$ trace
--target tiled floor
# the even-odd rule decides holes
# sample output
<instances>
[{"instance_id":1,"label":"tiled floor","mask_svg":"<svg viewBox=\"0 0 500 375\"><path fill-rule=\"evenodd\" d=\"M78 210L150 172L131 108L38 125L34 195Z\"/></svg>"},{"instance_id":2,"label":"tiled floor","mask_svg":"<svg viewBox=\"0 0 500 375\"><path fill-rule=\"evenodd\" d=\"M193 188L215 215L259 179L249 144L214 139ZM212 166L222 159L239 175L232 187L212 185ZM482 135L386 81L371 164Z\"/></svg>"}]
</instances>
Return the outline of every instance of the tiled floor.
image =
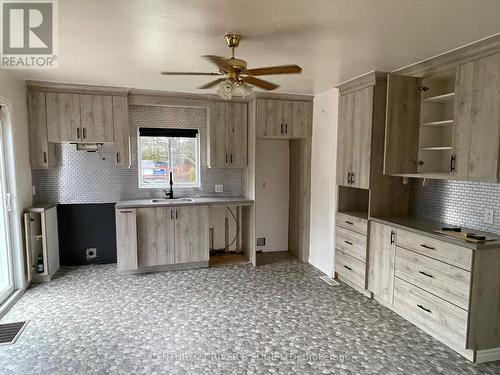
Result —
<instances>
[{"instance_id":1,"label":"tiled floor","mask_svg":"<svg viewBox=\"0 0 500 375\"><path fill-rule=\"evenodd\" d=\"M254 269L248 265L225 266L206 269L128 276L117 276L114 265L90 266L62 270L62 275L51 283L31 288L1 322L30 319L30 323L15 345L0 347L0 374L9 374L246 374L283 373L316 374L500 374L500 364L473 365L395 314L344 285L330 286L319 279L320 273L310 266L296 261L286 260Z\"/></svg>"}]
</instances>

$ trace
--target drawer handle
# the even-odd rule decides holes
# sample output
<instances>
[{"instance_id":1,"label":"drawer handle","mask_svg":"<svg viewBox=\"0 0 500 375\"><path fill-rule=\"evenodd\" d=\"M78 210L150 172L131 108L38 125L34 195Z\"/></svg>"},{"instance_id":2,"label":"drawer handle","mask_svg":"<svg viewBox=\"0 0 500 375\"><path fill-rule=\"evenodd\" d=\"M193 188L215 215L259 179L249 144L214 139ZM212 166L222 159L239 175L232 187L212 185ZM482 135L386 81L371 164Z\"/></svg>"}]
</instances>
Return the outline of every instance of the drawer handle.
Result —
<instances>
[{"instance_id":1,"label":"drawer handle","mask_svg":"<svg viewBox=\"0 0 500 375\"><path fill-rule=\"evenodd\" d=\"M353 245L353 243L345 240L344 242L349 245Z\"/></svg>"},{"instance_id":2,"label":"drawer handle","mask_svg":"<svg viewBox=\"0 0 500 375\"><path fill-rule=\"evenodd\" d=\"M349 269L347 270L352 271L352 268L348 266L344 265L344 268Z\"/></svg>"},{"instance_id":3,"label":"drawer handle","mask_svg":"<svg viewBox=\"0 0 500 375\"><path fill-rule=\"evenodd\" d=\"M130 210L127 210L123 211L123 210L119 212L121 213L131 213L134 211Z\"/></svg>"},{"instance_id":4,"label":"drawer handle","mask_svg":"<svg viewBox=\"0 0 500 375\"><path fill-rule=\"evenodd\" d=\"M353 222L347 221L345 221L346 224L353 225Z\"/></svg>"},{"instance_id":5,"label":"drawer handle","mask_svg":"<svg viewBox=\"0 0 500 375\"><path fill-rule=\"evenodd\" d=\"M419 273L430 278L434 278L434 276L423 271L419 271Z\"/></svg>"},{"instance_id":6,"label":"drawer handle","mask_svg":"<svg viewBox=\"0 0 500 375\"><path fill-rule=\"evenodd\" d=\"M431 310L426 308L420 304L417 304L417 308L418 307L423 310L429 313L432 313Z\"/></svg>"},{"instance_id":7,"label":"drawer handle","mask_svg":"<svg viewBox=\"0 0 500 375\"><path fill-rule=\"evenodd\" d=\"M420 244L421 247L432 250L436 250L434 247L423 244Z\"/></svg>"}]
</instances>

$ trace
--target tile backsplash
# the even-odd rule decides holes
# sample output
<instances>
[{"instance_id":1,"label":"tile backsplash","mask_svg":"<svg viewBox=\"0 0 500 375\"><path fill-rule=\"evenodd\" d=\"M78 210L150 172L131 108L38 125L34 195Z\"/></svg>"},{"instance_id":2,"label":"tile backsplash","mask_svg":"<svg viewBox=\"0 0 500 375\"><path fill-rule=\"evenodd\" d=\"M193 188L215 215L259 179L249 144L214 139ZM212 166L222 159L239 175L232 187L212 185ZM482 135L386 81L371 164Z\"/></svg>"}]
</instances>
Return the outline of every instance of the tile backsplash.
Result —
<instances>
[{"instance_id":1,"label":"tile backsplash","mask_svg":"<svg viewBox=\"0 0 500 375\"><path fill-rule=\"evenodd\" d=\"M435 180L426 180L425 186L422 186L422 179L411 179L411 198L413 210L415 215L431 220L439 221L455 225L459 225L500 234L500 184L490 183L457 181ZM494 211L494 224L488 224L483 222L484 212L485 207Z\"/></svg>"},{"instance_id":2,"label":"tile backsplash","mask_svg":"<svg viewBox=\"0 0 500 375\"><path fill-rule=\"evenodd\" d=\"M207 138L206 134L207 112L205 108L129 106L129 117L131 140L131 155L132 163L130 169L118 169L113 166L114 152L111 145L105 145L99 153L90 153L83 151L76 151L76 146L71 144L59 144L56 148L57 167L52 169L31 171L36 193L34 197L34 202L58 202L62 204L93 203L112 203L120 200L157 197L163 195L160 189L138 189L137 136L137 127L199 128L200 138L201 176L201 188L193 189L176 189L174 180L174 196L190 196L215 195L214 184L224 184L224 195L242 195L242 171L238 169L211 169L207 167Z\"/></svg>"}]
</instances>

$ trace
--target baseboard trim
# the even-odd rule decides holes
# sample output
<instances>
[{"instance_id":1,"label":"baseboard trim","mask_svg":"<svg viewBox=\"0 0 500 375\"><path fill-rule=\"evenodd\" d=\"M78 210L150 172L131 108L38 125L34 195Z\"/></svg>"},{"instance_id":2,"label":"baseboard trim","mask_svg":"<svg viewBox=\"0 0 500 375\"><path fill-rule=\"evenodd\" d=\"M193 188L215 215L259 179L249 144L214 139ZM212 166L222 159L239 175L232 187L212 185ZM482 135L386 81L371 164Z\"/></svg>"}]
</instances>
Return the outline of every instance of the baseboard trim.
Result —
<instances>
[{"instance_id":1,"label":"baseboard trim","mask_svg":"<svg viewBox=\"0 0 500 375\"><path fill-rule=\"evenodd\" d=\"M362 289L348 280L339 275L337 276L337 280L339 280L362 294L367 297L371 299L372 297L372 293L369 291L365 289Z\"/></svg>"},{"instance_id":2,"label":"baseboard trim","mask_svg":"<svg viewBox=\"0 0 500 375\"><path fill-rule=\"evenodd\" d=\"M332 278L333 270L327 268L313 260L314 259L309 258L308 261L308 263L315 267L317 269L322 272L326 275Z\"/></svg>"},{"instance_id":3,"label":"baseboard trim","mask_svg":"<svg viewBox=\"0 0 500 375\"><path fill-rule=\"evenodd\" d=\"M202 261L200 262L193 262L165 265L145 267L140 268L136 270L126 271L118 271L118 273L123 274L135 274L151 272L173 271L190 269L203 268L209 268L209 261Z\"/></svg>"},{"instance_id":4,"label":"baseboard trim","mask_svg":"<svg viewBox=\"0 0 500 375\"><path fill-rule=\"evenodd\" d=\"M18 289L13 292L0 306L0 320L21 297L24 293L25 289Z\"/></svg>"},{"instance_id":5,"label":"baseboard trim","mask_svg":"<svg viewBox=\"0 0 500 375\"><path fill-rule=\"evenodd\" d=\"M478 364L496 361L500 360L500 347L496 348L480 350L476 350L475 363Z\"/></svg>"}]
</instances>

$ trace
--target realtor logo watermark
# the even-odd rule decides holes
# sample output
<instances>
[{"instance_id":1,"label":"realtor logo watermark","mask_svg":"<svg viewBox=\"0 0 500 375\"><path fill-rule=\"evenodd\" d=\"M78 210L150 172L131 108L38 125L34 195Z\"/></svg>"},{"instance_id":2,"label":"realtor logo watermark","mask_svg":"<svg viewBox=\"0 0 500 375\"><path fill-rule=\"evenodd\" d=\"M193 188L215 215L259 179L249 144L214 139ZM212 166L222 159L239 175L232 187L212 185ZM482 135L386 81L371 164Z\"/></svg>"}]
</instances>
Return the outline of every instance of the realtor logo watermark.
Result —
<instances>
[{"instance_id":1,"label":"realtor logo watermark","mask_svg":"<svg viewBox=\"0 0 500 375\"><path fill-rule=\"evenodd\" d=\"M11 0L1 0L1 14L0 18L2 23L1 32L1 51L0 68L5 69L57 69L58 55L58 25L57 0L33 0L29 1Z\"/></svg>"}]
</instances>

